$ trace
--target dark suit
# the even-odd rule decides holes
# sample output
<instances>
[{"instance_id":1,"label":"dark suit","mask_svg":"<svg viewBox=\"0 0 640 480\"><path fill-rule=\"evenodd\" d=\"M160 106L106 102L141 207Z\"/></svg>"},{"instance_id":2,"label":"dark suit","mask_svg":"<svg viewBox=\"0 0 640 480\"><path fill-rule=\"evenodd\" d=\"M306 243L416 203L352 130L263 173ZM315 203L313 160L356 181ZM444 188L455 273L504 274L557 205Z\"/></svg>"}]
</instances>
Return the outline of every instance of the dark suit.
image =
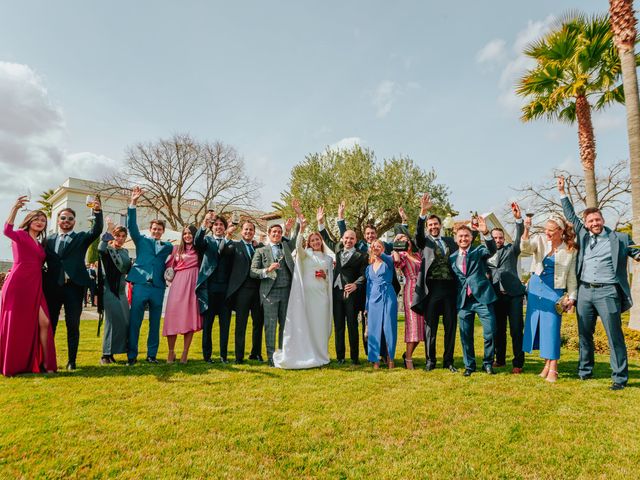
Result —
<instances>
[{"instance_id":1,"label":"dark suit","mask_svg":"<svg viewBox=\"0 0 640 480\"><path fill-rule=\"evenodd\" d=\"M219 345L220 357L223 361L227 361L229 335L231 316L231 311L226 300L229 277L232 266L232 251L225 247L230 242L223 238L218 241L213 236L207 235L207 229L199 228L194 239L194 246L203 256L196 285L196 294L200 310L203 315L203 325L202 348L204 360L209 361L212 355L212 329L216 315L218 316L220 331Z\"/></svg>"},{"instance_id":2,"label":"dark suit","mask_svg":"<svg viewBox=\"0 0 640 480\"><path fill-rule=\"evenodd\" d=\"M445 368L453 365L456 334L456 298L457 292L454 274L448 263L448 256L458 251L458 246L452 237L440 236L445 246L444 252L434 241L432 237L425 235L425 219L418 217L415 240L417 246L422 252L422 260L413 298L411 309L417 313L424 316L425 322L425 344L427 367L435 367L437 361L436 348L437 331L440 317L441 315L444 331L444 345L443 364ZM443 262L442 255L448 267L448 278L431 278L430 271L436 259L437 254Z\"/></svg>"},{"instance_id":3,"label":"dark suit","mask_svg":"<svg viewBox=\"0 0 640 480\"><path fill-rule=\"evenodd\" d=\"M579 376L592 376L594 364L594 344L593 337L598 316L600 316L607 335L610 351L610 363L612 371L612 381L625 385L628 380L628 363L626 346L621 321L621 314L631 307L632 302L627 270L628 257L640 259L640 249L630 247L635 243L627 234L613 231L606 227L604 231L609 243L615 282L610 284L600 284L586 283L583 279L585 272L585 256L590 248L590 233L575 212L569 199L565 196L562 200L564 216L574 225L579 245L579 250L576 264L577 276L580 284L578 289L577 308L580 356L578 370Z\"/></svg>"},{"instance_id":4,"label":"dark suit","mask_svg":"<svg viewBox=\"0 0 640 480\"><path fill-rule=\"evenodd\" d=\"M259 289L260 280L250 277L251 263L256 248L262 248L262 243L256 246L250 245L249 251L243 240L230 242L226 247L231 252L232 266L226 296L229 307L236 312L235 343L235 355L236 361L243 361L245 352L245 337L249 314L251 314L252 322L252 347L250 357L255 358L261 356L262 346L263 313L260 301Z\"/></svg>"},{"instance_id":5,"label":"dark suit","mask_svg":"<svg viewBox=\"0 0 640 480\"><path fill-rule=\"evenodd\" d=\"M57 326L61 309L64 304L65 312L65 321L67 329L68 358L70 364L75 365L79 341L79 327L85 289L90 285L91 280L86 268L85 258L88 247L98 238L102 231L103 225L103 216L101 211L94 213L95 219L91 230L87 232L71 232L71 239L66 241L64 246L60 246L59 252L56 252L56 244L59 234L55 234L47 238L45 246L47 269L44 275L44 291L54 334Z\"/></svg>"},{"instance_id":6,"label":"dark suit","mask_svg":"<svg viewBox=\"0 0 640 480\"><path fill-rule=\"evenodd\" d=\"M506 331L508 319L514 357L512 363L514 368L522 368L524 363L524 355L522 348L524 326L523 321L523 300L526 290L518 275L518 258L520 254L520 242L524 229L524 223L520 221L516 223L516 235L513 243L508 244L499 249L495 255L489 259L487 263L494 289L498 298L494 305L496 321L496 328L494 333L496 363L503 366L506 361Z\"/></svg>"},{"instance_id":7,"label":"dark suit","mask_svg":"<svg viewBox=\"0 0 640 480\"><path fill-rule=\"evenodd\" d=\"M350 349L350 357L353 362L359 362L358 308L357 302L365 287L365 270L368 263L368 258L366 254L356 250L351 255L346 264L342 265L344 247L342 242L335 243L329 236L325 228L320 233L328 247L336 253L336 262L334 268L333 303L334 331L337 360L344 360L346 351L345 340L345 323L348 330ZM357 290L345 297L344 286L351 283L357 284Z\"/></svg>"},{"instance_id":8,"label":"dark suit","mask_svg":"<svg viewBox=\"0 0 640 480\"><path fill-rule=\"evenodd\" d=\"M498 299L489 278L485 260L496 252L495 241L487 239L486 244L469 248L466 254L466 274L458 264L458 257L462 255L460 250L449 256L449 262L456 277L457 291L458 320L465 368L472 371L476 369L474 342L474 321L477 313L483 328L484 347L483 368L492 367L494 352L493 332L495 328L495 316L492 304Z\"/></svg>"}]
</instances>

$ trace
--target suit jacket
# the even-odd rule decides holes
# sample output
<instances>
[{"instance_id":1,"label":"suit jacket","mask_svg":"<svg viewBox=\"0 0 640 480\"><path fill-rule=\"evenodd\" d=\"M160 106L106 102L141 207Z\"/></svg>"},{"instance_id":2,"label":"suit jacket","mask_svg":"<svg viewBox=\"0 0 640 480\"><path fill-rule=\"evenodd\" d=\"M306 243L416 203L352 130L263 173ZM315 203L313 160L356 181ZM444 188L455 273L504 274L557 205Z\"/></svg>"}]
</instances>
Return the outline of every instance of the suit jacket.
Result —
<instances>
[{"instance_id":1,"label":"suit jacket","mask_svg":"<svg viewBox=\"0 0 640 480\"><path fill-rule=\"evenodd\" d=\"M486 240L486 244L470 248L467 253L467 271L465 275L457 266L457 260L460 252L459 250L449 256L449 262L455 276L458 289L458 309L463 309L467 296L467 286L469 286L472 294L478 302L488 305L496 301L497 297L491 282L488 277L486 259L494 254L497 250L495 242L492 240Z\"/></svg>"},{"instance_id":2,"label":"suit jacket","mask_svg":"<svg viewBox=\"0 0 640 480\"><path fill-rule=\"evenodd\" d=\"M262 303L268 297L275 282L273 278L268 277L262 278L263 271L275 261L273 255L271 245L267 244L256 251L252 260L251 269L250 273L251 277L260 279L260 295ZM292 256L292 252L295 248L296 242L296 234L290 241L282 241L282 245L284 256L284 264L279 268L288 268L292 279L294 272L294 261Z\"/></svg>"},{"instance_id":3,"label":"suit jacket","mask_svg":"<svg viewBox=\"0 0 640 480\"><path fill-rule=\"evenodd\" d=\"M621 311L624 312L631 308L632 301L627 269L627 257L631 257L635 259L640 259L640 249L631 247L634 243L630 236L624 233L614 231L605 227L611 246L612 260L616 279L623 293L621 305L622 307ZM590 233L576 214L574 208L567 196L561 199L563 212L568 221L572 223L576 232L578 244L580 248L577 257L576 268L578 280L581 277L585 251L589 244L590 240Z\"/></svg>"},{"instance_id":4,"label":"suit jacket","mask_svg":"<svg viewBox=\"0 0 640 480\"><path fill-rule=\"evenodd\" d=\"M427 298L429 291L427 284L427 274L435 258L435 249L438 248L430 236L425 235L425 227L426 219L418 217L416 231L415 242L417 247L421 249L422 259L411 306L411 310L421 315L424 315L424 303ZM452 237L444 236L440 237L445 244L450 255L458 250L458 246ZM478 235L474 231L474 239Z\"/></svg>"},{"instance_id":5,"label":"suit jacket","mask_svg":"<svg viewBox=\"0 0 640 480\"><path fill-rule=\"evenodd\" d=\"M198 229L194 238L194 246L198 252L202 255L202 259L199 270L196 285L196 294L200 310L203 314L209 307L209 295L207 283L209 279L212 275L218 275L227 283L231 269L232 261L232 252L228 247L230 241L223 239L218 246L214 237L207 235L207 230L202 227ZM227 287L220 285L226 293Z\"/></svg>"},{"instance_id":6,"label":"suit jacket","mask_svg":"<svg viewBox=\"0 0 640 480\"><path fill-rule=\"evenodd\" d=\"M167 257L173 252L173 245L167 241L161 241L161 248L156 253L156 240L152 238L144 236L140 233L137 223L137 217L136 208L128 207L127 226L130 235L136 247L136 259L127 277L127 281L136 284L146 284L165 289L166 285L164 278Z\"/></svg>"},{"instance_id":7,"label":"suit jacket","mask_svg":"<svg viewBox=\"0 0 640 480\"><path fill-rule=\"evenodd\" d=\"M520 296L525 294L526 290L518 275L518 258L521 252L520 240L524 231L524 222L516 222L516 235L513 243L508 244L499 249L495 255L495 266L490 263L487 265L492 278L492 281L495 291L500 293L501 289L509 296Z\"/></svg>"},{"instance_id":8,"label":"suit jacket","mask_svg":"<svg viewBox=\"0 0 640 480\"><path fill-rule=\"evenodd\" d=\"M229 242L225 247L225 248L232 258L231 271L226 296L227 300L231 298L245 282L250 276L252 257L249 256L243 240ZM254 247L254 255L256 250L265 246L261 243Z\"/></svg>"},{"instance_id":9,"label":"suit jacket","mask_svg":"<svg viewBox=\"0 0 640 480\"><path fill-rule=\"evenodd\" d=\"M344 249L343 242L336 242L331 239L326 229L322 229L320 233L327 246L336 253L336 261L334 267L334 285L336 280L340 276L342 288L349 283L354 283L358 286L357 291L363 291L366 279L365 276L365 271L368 264L368 258L366 254L361 252L356 249L352 254L347 263L343 265L341 255Z\"/></svg>"},{"instance_id":10,"label":"suit jacket","mask_svg":"<svg viewBox=\"0 0 640 480\"><path fill-rule=\"evenodd\" d=\"M59 234L54 234L48 237L45 243L45 248L47 268L44 277L45 286L53 287L55 284L61 285L60 279L64 283L64 272L69 277L72 282L78 285L88 287L91 282L85 263L85 258L88 247L100 236L103 228L103 216L102 211L95 213L95 218L93 226L89 232L74 232L71 239L60 256L55 251L55 247Z\"/></svg>"}]
</instances>

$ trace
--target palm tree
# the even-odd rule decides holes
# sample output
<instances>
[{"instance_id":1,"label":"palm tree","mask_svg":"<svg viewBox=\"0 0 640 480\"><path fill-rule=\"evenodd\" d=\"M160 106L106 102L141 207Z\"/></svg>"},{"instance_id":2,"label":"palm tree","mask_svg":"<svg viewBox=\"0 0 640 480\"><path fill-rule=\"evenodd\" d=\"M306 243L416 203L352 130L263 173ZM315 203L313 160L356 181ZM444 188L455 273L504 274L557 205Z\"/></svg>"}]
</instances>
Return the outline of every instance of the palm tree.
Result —
<instances>
[{"instance_id":1,"label":"palm tree","mask_svg":"<svg viewBox=\"0 0 640 480\"><path fill-rule=\"evenodd\" d=\"M592 120L592 110L599 110L614 102L624 103L624 94L620 79L620 61L614 45L607 15L588 17L578 13L567 14L546 36L527 46L523 53L536 61L536 66L525 74L518 83L516 91L518 95L526 97L529 103L522 108L522 120L526 122L543 117L578 125L578 141L581 162L584 170L587 208L598 205L595 175L596 145Z\"/></svg>"},{"instance_id":2,"label":"palm tree","mask_svg":"<svg viewBox=\"0 0 640 480\"><path fill-rule=\"evenodd\" d=\"M621 61L623 84L627 117L627 128L630 156L630 166L632 198L632 231L637 239L640 234L640 100L638 92L638 84L636 68L637 62L635 51L635 45L637 37L636 21L632 0L610 0L610 14L611 28ZM632 297L637 300L631 311L630 327L640 330L640 267L635 266L632 287Z\"/></svg>"},{"instance_id":3,"label":"palm tree","mask_svg":"<svg viewBox=\"0 0 640 480\"><path fill-rule=\"evenodd\" d=\"M40 198L36 201L41 205L41 210L50 218L52 214L52 209L53 205L48 201L53 195L55 193L55 189L51 188L40 194Z\"/></svg>"}]
</instances>

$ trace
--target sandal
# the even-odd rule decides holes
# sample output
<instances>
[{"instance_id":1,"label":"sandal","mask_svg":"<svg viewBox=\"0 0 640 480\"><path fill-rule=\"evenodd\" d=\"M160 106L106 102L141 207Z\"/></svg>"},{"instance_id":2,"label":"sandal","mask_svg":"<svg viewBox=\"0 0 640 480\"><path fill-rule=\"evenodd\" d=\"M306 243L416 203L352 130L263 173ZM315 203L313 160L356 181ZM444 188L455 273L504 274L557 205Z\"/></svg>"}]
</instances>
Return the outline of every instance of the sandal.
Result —
<instances>
[{"instance_id":1,"label":"sandal","mask_svg":"<svg viewBox=\"0 0 640 480\"><path fill-rule=\"evenodd\" d=\"M412 359L405 359L405 368L412 370L414 370L413 361Z\"/></svg>"},{"instance_id":2,"label":"sandal","mask_svg":"<svg viewBox=\"0 0 640 480\"><path fill-rule=\"evenodd\" d=\"M548 366L545 366L544 368L539 375L542 378L547 378L548 375L550 370Z\"/></svg>"},{"instance_id":3,"label":"sandal","mask_svg":"<svg viewBox=\"0 0 640 480\"><path fill-rule=\"evenodd\" d=\"M173 350L169 350L169 351L167 359L167 363L170 364L174 362L176 358L175 351Z\"/></svg>"},{"instance_id":4,"label":"sandal","mask_svg":"<svg viewBox=\"0 0 640 480\"><path fill-rule=\"evenodd\" d=\"M546 378L546 381L551 383L556 382L556 381L558 377L558 373L556 370L550 369L549 368L549 372Z\"/></svg>"}]
</instances>

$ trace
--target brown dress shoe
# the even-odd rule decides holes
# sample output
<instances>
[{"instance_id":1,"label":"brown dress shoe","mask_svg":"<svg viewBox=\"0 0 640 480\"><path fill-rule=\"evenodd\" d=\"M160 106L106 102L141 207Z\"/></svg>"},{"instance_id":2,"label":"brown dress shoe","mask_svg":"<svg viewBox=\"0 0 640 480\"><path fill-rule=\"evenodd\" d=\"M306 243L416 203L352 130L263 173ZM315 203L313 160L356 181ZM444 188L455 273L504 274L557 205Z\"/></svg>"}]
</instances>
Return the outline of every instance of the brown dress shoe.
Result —
<instances>
[{"instance_id":1,"label":"brown dress shoe","mask_svg":"<svg viewBox=\"0 0 640 480\"><path fill-rule=\"evenodd\" d=\"M518 367L514 367L512 370L511 374L521 374L523 371L523 369Z\"/></svg>"}]
</instances>

